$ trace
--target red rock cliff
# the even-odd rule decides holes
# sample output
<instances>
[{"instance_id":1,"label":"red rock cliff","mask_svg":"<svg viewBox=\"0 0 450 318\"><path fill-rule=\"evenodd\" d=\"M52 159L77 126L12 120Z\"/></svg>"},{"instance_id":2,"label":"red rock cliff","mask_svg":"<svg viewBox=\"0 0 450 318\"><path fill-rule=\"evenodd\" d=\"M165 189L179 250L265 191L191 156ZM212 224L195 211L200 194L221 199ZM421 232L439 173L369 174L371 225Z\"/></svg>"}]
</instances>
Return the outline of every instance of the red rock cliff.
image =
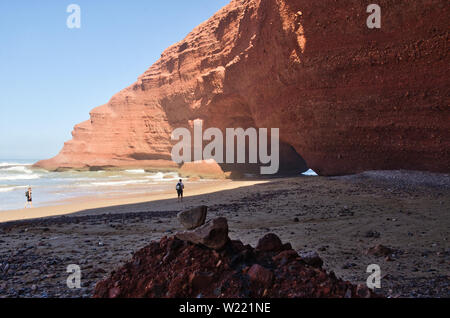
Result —
<instances>
[{"instance_id":1,"label":"red rock cliff","mask_svg":"<svg viewBox=\"0 0 450 318\"><path fill-rule=\"evenodd\" d=\"M280 139L288 149L291 145L306 161L309 167L324 175L346 174L372 169L411 169L449 172L450 164L448 64L449 8L447 0L390 1L386 0L375 1L382 7L382 29L369 29L366 25L368 1L251 0L234 0L210 19L196 28L182 41L168 48L157 62L140 77L137 82L114 96L109 103L93 110L90 120L75 126L72 140L66 143L59 155L52 159L39 162L37 166L47 168L124 166L175 167L170 158L172 129L189 126L189 122L201 117L208 127L280 127ZM290 152L284 159L298 160Z\"/></svg>"}]
</instances>

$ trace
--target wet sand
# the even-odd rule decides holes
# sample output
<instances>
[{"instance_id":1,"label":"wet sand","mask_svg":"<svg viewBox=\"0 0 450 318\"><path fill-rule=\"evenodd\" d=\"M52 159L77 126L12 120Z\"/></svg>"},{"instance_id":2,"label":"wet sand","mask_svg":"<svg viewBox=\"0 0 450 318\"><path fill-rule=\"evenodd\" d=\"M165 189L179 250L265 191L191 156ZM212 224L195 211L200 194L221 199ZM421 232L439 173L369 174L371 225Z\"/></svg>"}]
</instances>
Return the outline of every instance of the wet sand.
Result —
<instances>
[{"instance_id":1,"label":"wet sand","mask_svg":"<svg viewBox=\"0 0 450 318\"><path fill-rule=\"evenodd\" d=\"M0 224L0 297L90 297L96 282L130 258L133 252L164 236L174 234L181 229L175 215L182 209L205 204L209 206L208 218L223 216L229 219L230 237L255 246L259 238L270 232L277 234L285 242L290 242L297 251L316 251L324 261L326 270L335 272L337 276L355 283L364 283L368 276L366 269L369 264L379 264L382 272L382 289L377 291L389 297L450 297L450 180L448 175L401 172L375 172L345 177L301 177L271 180L265 183L204 194L189 196L182 205L171 199L92 209L58 217L12 222ZM70 264L78 264L82 271L82 289L68 290L66 267ZM368 255L367 250L381 243L395 251L389 258Z\"/></svg>"}]
</instances>

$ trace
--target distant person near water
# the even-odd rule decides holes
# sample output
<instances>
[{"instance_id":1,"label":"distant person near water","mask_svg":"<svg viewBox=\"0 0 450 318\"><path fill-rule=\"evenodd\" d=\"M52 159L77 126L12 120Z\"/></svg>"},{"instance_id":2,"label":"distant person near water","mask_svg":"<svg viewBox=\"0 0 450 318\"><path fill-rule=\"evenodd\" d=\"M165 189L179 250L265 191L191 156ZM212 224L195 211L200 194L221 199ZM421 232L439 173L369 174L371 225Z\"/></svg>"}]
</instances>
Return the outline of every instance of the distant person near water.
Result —
<instances>
[{"instance_id":1,"label":"distant person near water","mask_svg":"<svg viewBox=\"0 0 450 318\"><path fill-rule=\"evenodd\" d=\"M176 188L178 196L178 202L182 202L183 200L183 196L184 184L182 183L182 179L180 179L176 186Z\"/></svg>"},{"instance_id":2,"label":"distant person near water","mask_svg":"<svg viewBox=\"0 0 450 318\"><path fill-rule=\"evenodd\" d=\"M25 207L26 208L27 208L29 204L31 208L33 207L32 204L32 191L31 187L28 187L28 189L25 193L25 195L27 199L27 201Z\"/></svg>"}]
</instances>

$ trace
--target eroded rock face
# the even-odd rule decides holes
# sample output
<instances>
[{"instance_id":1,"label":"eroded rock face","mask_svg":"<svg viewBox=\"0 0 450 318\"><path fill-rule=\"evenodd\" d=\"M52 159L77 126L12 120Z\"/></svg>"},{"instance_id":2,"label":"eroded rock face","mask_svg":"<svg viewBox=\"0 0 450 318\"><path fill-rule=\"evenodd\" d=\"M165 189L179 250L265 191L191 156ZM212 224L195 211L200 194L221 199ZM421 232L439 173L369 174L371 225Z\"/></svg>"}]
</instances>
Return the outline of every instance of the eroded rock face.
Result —
<instances>
[{"instance_id":1,"label":"eroded rock face","mask_svg":"<svg viewBox=\"0 0 450 318\"><path fill-rule=\"evenodd\" d=\"M199 118L204 120L204 127L280 128L281 143L294 151L282 156L281 168L306 169L302 157L309 167L323 175L337 175L377 169L404 169L448 172L450 165L448 86L448 17L450 13L446 0L397 1L379 0L382 11L382 29L369 30L366 25L366 1L254 0L234 0L210 19L196 28L183 40L164 51L160 59L133 84L116 95L107 104L92 110L90 120L75 126L72 141L67 142L59 155L52 159L40 162L36 165L50 169L70 167L91 168L112 166L170 168L177 167L171 160L171 132L178 127L192 128L192 121Z\"/></svg>"}]
</instances>

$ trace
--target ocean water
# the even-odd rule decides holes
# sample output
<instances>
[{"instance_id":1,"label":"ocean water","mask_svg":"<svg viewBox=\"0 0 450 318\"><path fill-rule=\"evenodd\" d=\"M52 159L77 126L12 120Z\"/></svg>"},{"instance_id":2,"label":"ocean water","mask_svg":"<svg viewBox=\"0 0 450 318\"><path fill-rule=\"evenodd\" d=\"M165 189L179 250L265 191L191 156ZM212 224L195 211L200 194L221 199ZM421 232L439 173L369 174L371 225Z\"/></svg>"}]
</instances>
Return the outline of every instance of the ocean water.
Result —
<instances>
[{"instance_id":1,"label":"ocean water","mask_svg":"<svg viewBox=\"0 0 450 318\"><path fill-rule=\"evenodd\" d=\"M0 160L0 211L24 208L26 201L25 193L29 185L33 189L33 206L46 206L63 203L65 201L88 196L90 197L111 198L126 194L155 193L173 189L179 177L177 173L148 173L142 170L79 172L74 171L62 172L50 172L40 169L34 169L30 166L38 160Z\"/></svg>"}]
</instances>

